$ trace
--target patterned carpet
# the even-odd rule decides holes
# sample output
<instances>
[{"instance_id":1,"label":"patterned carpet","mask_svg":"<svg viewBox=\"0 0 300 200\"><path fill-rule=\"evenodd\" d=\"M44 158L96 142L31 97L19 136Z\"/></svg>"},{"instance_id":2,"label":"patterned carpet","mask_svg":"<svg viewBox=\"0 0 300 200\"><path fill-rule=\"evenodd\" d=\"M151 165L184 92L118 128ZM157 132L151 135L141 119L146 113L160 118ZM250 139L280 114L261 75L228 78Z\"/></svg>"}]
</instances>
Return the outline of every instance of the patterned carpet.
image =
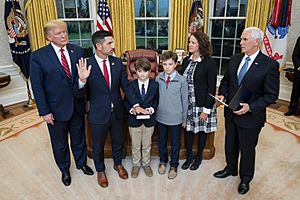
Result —
<instances>
[{"instance_id":1,"label":"patterned carpet","mask_svg":"<svg viewBox=\"0 0 300 200\"><path fill-rule=\"evenodd\" d=\"M113 164L112 159L106 159L107 172L109 187L104 189L97 185L97 176L86 176L81 171L77 170L73 160L70 170L72 178L72 184L67 188L60 182L61 175L54 161L50 144L48 131L45 123L40 123L24 130L14 136L0 142L0 199L6 200L17 199L47 199L52 200L69 199L126 200L143 199L147 200L154 199L161 200L218 199L226 200L237 199L288 199L299 199L300 193L300 158L299 137L274 125L266 124L261 133L257 149L256 170L254 179L250 185L250 191L244 196L238 195L237 190L239 182L239 177L229 177L223 180L214 179L213 173L223 168L225 164L224 149L224 121L222 117L222 110L218 108L218 130L215 135L216 156L212 159L203 161L199 169L195 171L183 171L179 168L177 177L173 180L167 179L167 174L161 176L156 172L159 161L158 157L152 157L151 163L154 173L153 178L146 177L142 169L138 178L134 179L130 177L127 181L121 180L112 168ZM122 161L126 169L130 172L132 165L130 156ZM88 164L94 169L93 161L88 158ZM185 161L181 160L180 166Z\"/></svg>"}]
</instances>

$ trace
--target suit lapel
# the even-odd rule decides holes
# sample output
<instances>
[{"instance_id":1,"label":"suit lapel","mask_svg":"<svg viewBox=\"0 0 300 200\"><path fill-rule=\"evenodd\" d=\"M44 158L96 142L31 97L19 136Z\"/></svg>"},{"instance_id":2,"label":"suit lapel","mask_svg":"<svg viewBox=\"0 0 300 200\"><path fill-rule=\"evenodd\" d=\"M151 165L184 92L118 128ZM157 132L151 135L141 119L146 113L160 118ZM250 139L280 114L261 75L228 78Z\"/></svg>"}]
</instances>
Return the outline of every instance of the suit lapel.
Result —
<instances>
[{"instance_id":1,"label":"suit lapel","mask_svg":"<svg viewBox=\"0 0 300 200\"><path fill-rule=\"evenodd\" d=\"M117 71L116 64L113 60L111 56L108 57L108 58L110 66L111 81L110 79L111 86L110 89L114 88L113 87L113 83L114 84L116 80L114 78L116 77Z\"/></svg>"},{"instance_id":2,"label":"suit lapel","mask_svg":"<svg viewBox=\"0 0 300 200\"><path fill-rule=\"evenodd\" d=\"M238 87L238 85L237 72L240 64L243 58L244 54L240 54L236 59L234 65L233 63L234 69L233 68L234 77L233 75L234 80L233 81L236 87Z\"/></svg>"},{"instance_id":3,"label":"suit lapel","mask_svg":"<svg viewBox=\"0 0 300 200\"><path fill-rule=\"evenodd\" d=\"M54 49L51 44L48 44L48 55L50 59L53 63L53 66L57 68L60 73L68 80L70 79L66 76L66 74L58 57L57 56L57 55Z\"/></svg>"},{"instance_id":4,"label":"suit lapel","mask_svg":"<svg viewBox=\"0 0 300 200\"><path fill-rule=\"evenodd\" d=\"M77 71L76 66L76 62L79 60L76 60L77 58L74 50L68 45L67 44L67 49L70 57L71 65L72 81L73 82L74 82L76 75L76 69Z\"/></svg>"},{"instance_id":5,"label":"suit lapel","mask_svg":"<svg viewBox=\"0 0 300 200\"><path fill-rule=\"evenodd\" d=\"M95 58L95 55L90 58L91 62L89 63L93 66L92 69L92 73L93 71L95 72L96 80L98 79L101 83L102 84L108 89L108 87L106 81L98 63Z\"/></svg>"}]
</instances>

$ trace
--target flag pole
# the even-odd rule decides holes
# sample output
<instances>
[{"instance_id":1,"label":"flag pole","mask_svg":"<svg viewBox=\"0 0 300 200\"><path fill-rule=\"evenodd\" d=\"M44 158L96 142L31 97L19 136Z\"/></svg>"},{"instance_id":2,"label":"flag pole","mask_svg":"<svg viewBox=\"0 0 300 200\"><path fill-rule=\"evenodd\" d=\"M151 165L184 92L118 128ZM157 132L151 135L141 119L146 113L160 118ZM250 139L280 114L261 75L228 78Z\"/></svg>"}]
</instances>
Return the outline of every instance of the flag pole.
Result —
<instances>
[{"instance_id":1,"label":"flag pole","mask_svg":"<svg viewBox=\"0 0 300 200\"><path fill-rule=\"evenodd\" d=\"M25 79L27 89L27 93L28 99L25 105L23 106L26 107L31 108L35 106L35 102L33 98L32 97L31 91L29 85L29 80L27 79Z\"/></svg>"}]
</instances>

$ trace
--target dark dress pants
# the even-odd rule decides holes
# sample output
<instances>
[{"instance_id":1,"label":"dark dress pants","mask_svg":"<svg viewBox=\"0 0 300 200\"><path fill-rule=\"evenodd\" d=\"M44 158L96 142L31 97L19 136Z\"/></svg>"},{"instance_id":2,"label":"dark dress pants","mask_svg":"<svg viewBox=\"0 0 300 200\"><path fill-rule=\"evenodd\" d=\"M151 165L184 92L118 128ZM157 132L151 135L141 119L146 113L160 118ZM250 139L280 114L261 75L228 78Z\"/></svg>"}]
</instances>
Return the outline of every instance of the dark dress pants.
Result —
<instances>
[{"instance_id":1,"label":"dark dress pants","mask_svg":"<svg viewBox=\"0 0 300 200\"><path fill-rule=\"evenodd\" d=\"M105 171L104 156L104 147L108 132L109 131L111 135L112 141L112 151L114 163L116 165L118 165L122 164L123 148L123 119L117 119L115 113L113 112L112 111L111 118L106 124L90 124L92 138L93 152L93 156L95 167L97 172L101 172Z\"/></svg>"},{"instance_id":2,"label":"dark dress pants","mask_svg":"<svg viewBox=\"0 0 300 200\"><path fill-rule=\"evenodd\" d=\"M255 150L258 140L259 134L262 128L243 128L237 125L234 120L229 120L231 121L225 119L225 127L226 131L225 140L225 152L227 165L226 168L231 174L236 175L238 171L238 165L239 151L241 156L240 159L240 169L239 173L240 175L241 181L245 183L249 183L253 179L255 167L255 154L256 150Z\"/></svg>"},{"instance_id":3,"label":"dark dress pants","mask_svg":"<svg viewBox=\"0 0 300 200\"><path fill-rule=\"evenodd\" d=\"M160 162L165 163L169 162L168 161L167 141L168 137L168 128L170 132L171 152L170 158L171 156L170 166L173 167L177 168L179 164L180 141L181 125L182 124L171 126L167 125L157 122L158 140L159 153L160 157Z\"/></svg>"},{"instance_id":4,"label":"dark dress pants","mask_svg":"<svg viewBox=\"0 0 300 200\"><path fill-rule=\"evenodd\" d=\"M75 161L77 169L83 167L86 163L87 157L86 140L85 133L84 116L79 114L74 108L74 112L70 120L66 121L60 121L54 120L54 125L47 124L50 136L51 143L54 156L57 165L62 173L68 172L70 167L70 156L68 138L68 133L70 133L71 148Z\"/></svg>"},{"instance_id":5,"label":"dark dress pants","mask_svg":"<svg viewBox=\"0 0 300 200\"><path fill-rule=\"evenodd\" d=\"M291 96L289 108L290 110L297 111L299 99L300 97L300 77L295 77L293 82L293 86Z\"/></svg>"}]
</instances>

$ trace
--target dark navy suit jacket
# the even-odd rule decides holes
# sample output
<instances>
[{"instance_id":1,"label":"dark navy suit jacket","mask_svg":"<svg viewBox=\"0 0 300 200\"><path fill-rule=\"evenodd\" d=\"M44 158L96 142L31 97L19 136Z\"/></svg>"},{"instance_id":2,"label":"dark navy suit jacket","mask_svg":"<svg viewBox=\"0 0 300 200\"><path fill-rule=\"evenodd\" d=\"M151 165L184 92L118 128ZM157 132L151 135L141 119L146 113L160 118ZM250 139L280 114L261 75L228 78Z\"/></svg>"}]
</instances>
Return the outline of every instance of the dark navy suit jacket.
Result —
<instances>
[{"instance_id":1,"label":"dark navy suit jacket","mask_svg":"<svg viewBox=\"0 0 300 200\"><path fill-rule=\"evenodd\" d=\"M94 55L88 59L87 65L92 66L90 75L87 80L86 88L87 100L90 101L90 109L88 113L88 118L90 123L97 124L106 124L111 118L111 103L113 103L114 108L114 112L116 116L119 120L123 120L124 114L124 109L123 102L121 96L120 87L127 94L128 81L127 76L122 63L120 59L109 55L108 59L110 63L111 77L110 83L112 87L108 88L106 81L96 60Z\"/></svg>"},{"instance_id":2,"label":"dark navy suit jacket","mask_svg":"<svg viewBox=\"0 0 300 200\"><path fill-rule=\"evenodd\" d=\"M137 102L143 108L147 108L152 107L155 112L158 106L159 92L159 87L158 83L152 80L149 80L149 83L148 88L143 101L142 99L138 83L138 80L133 80L129 85L129 94L133 99L134 97L134 102ZM155 114L150 115L150 119L136 119L136 115L129 114L128 121L129 126L132 127L138 127L142 125L143 123L146 127L150 127L155 126L155 122L156 122L155 118ZM129 111L133 106L128 100L126 95L125 102L125 106L127 111Z\"/></svg>"},{"instance_id":3,"label":"dark navy suit jacket","mask_svg":"<svg viewBox=\"0 0 300 200\"><path fill-rule=\"evenodd\" d=\"M81 47L71 44L67 44L67 49L70 56L71 64L72 80L69 80L51 44L50 44L32 53L31 60L31 83L38 110L40 116L43 116L52 113L55 120L62 121L68 121L76 108L79 114L83 115L85 110L85 102L84 91L78 89L78 75L76 67L76 64L82 56L83 51Z\"/></svg>"},{"instance_id":4,"label":"dark navy suit jacket","mask_svg":"<svg viewBox=\"0 0 300 200\"><path fill-rule=\"evenodd\" d=\"M246 114L240 116L233 113L232 110L226 107L224 111L226 121L228 120L234 119L239 126L245 128L259 128L263 127L266 120L266 107L272 103L278 98L279 92L279 63L263 54L260 51L242 80L241 84L249 90L251 91L252 95L248 102L251 112L247 112ZM244 54L237 54L232 56L229 62L228 67L226 71L219 87L219 95L223 95L226 99L227 103L229 103L237 91L239 87L237 81L237 71Z\"/></svg>"}]
</instances>

